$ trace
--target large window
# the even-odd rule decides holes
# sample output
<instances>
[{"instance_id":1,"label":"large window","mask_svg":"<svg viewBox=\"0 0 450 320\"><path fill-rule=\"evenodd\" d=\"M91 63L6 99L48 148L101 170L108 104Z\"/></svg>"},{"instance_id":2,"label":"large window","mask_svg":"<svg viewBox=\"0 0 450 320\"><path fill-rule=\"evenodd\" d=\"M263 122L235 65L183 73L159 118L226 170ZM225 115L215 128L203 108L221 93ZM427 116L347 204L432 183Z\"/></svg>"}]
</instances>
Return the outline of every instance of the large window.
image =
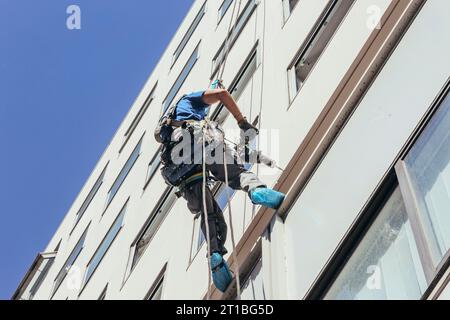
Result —
<instances>
[{"instance_id":1,"label":"large window","mask_svg":"<svg viewBox=\"0 0 450 320\"><path fill-rule=\"evenodd\" d=\"M450 95L442 96L432 117L395 166L394 178L395 184L382 202L378 200L378 209L375 213L375 219L356 246L350 253L350 258L340 267L337 275L323 296L328 299L418 299L422 297L450 256L450 130Z\"/></svg>"},{"instance_id":2,"label":"large window","mask_svg":"<svg viewBox=\"0 0 450 320\"><path fill-rule=\"evenodd\" d=\"M381 208L376 219L360 244L352 255L326 295L326 299L364 300L369 299L418 299L426 289L425 275L420 262L419 254L409 218L407 214L402 196L399 188L397 187Z\"/></svg>"},{"instance_id":3,"label":"large window","mask_svg":"<svg viewBox=\"0 0 450 320\"><path fill-rule=\"evenodd\" d=\"M88 194L86 198L78 211L76 215L75 222L71 232L71 234L82 217L100 188L103 183L106 170L108 165L107 164L94 184L94 185Z\"/></svg>"},{"instance_id":4,"label":"large window","mask_svg":"<svg viewBox=\"0 0 450 320\"><path fill-rule=\"evenodd\" d=\"M206 1L201 8L197 15L179 44L173 55L173 59L172 66L173 66L182 52L188 42L193 34L200 23L206 11Z\"/></svg>"},{"instance_id":5,"label":"large window","mask_svg":"<svg viewBox=\"0 0 450 320\"><path fill-rule=\"evenodd\" d=\"M89 225L88 225L69 256L63 266L60 270L55 279L53 288L52 295L53 296L60 286L69 272L71 268L74 264L84 247L84 245L86 237L89 227Z\"/></svg>"},{"instance_id":6,"label":"large window","mask_svg":"<svg viewBox=\"0 0 450 320\"><path fill-rule=\"evenodd\" d=\"M124 141L119 151L121 153L123 149L132 135L141 120L148 108L150 106L154 99L154 95L157 85L156 83L142 106L126 131L124 137Z\"/></svg>"},{"instance_id":7,"label":"large window","mask_svg":"<svg viewBox=\"0 0 450 320\"><path fill-rule=\"evenodd\" d=\"M200 43L199 43L191 55L183 69L172 87L169 92L163 103L163 111L165 112L169 107L172 103L179 91L181 87L187 78L193 68L199 57L199 49Z\"/></svg>"},{"instance_id":8,"label":"large window","mask_svg":"<svg viewBox=\"0 0 450 320\"><path fill-rule=\"evenodd\" d=\"M99 265L119 233L123 226L123 222L128 202L123 206L123 207L110 228L106 235L93 256L90 260L87 266L84 280L83 287L87 284L95 271Z\"/></svg>"},{"instance_id":9,"label":"large window","mask_svg":"<svg viewBox=\"0 0 450 320\"><path fill-rule=\"evenodd\" d=\"M257 0L249 0L241 15L239 17L236 23L232 28L226 40L224 41L216 54L213 59L213 70L211 78L212 79L214 78L219 69L219 67L224 60L226 52L230 51L240 35L255 9L257 5Z\"/></svg>"},{"instance_id":10,"label":"large window","mask_svg":"<svg viewBox=\"0 0 450 320\"><path fill-rule=\"evenodd\" d=\"M290 97L291 101L294 98L303 85L315 65L346 15L350 9L354 1L355 0L331 0L315 26L295 57L288 69L288 73Z\"/></svg>"},{"instance_id":11,"label":"large window","mask_svg":"<svg viewBox=\"0 0 450 320\"><path fill-rule=\"evenodd\" d=\"M139 156L140 155L143 138L142 136L141 138L128 159L123 167L108 193L106 207L107 208L117 193L119 189L133 167Z\"/></svg>"},{"instance_id":12,"label":"large window","mask_svg":"<svg viewBox=\"0 0 450 320\"><path fill-rule=\"evenodd\" d=\"M167 187L162 196L159 200L156 206L152 211L144 226L141 230L138 236L132 244L130 252L130 257L127 270L126 276L130 274L140 259L162 223L167 215L170 211L174 204L177 198L175 194L176 190L171 187Z\"/></svg>"}]
</instances>

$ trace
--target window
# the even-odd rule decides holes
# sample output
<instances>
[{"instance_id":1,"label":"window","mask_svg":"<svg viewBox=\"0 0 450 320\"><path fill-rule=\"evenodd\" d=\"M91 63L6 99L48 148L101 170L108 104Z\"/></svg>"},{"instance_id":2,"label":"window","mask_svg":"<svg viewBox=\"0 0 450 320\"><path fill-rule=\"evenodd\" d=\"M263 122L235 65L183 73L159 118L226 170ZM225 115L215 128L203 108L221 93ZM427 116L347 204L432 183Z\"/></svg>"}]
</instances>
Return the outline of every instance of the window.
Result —
<instances>
[{"instance_id":1,"label":"window","mask_svg":"<svg viewBox=\"0 0 450 320\"><path fill-rule=\"evenodd\" d=\"M143 138L142 136L141 138L131 154L129 158L121 170L119 174L108 193L106 206L105 210L109 205L128 175L138 158L140 154Z\"/></svg>"},{"instance_id":2,"label":"window","mask_svg":"<svg viewBox=\"0 0 450 320\"><path fill-rule=\"evenodd\" d=\"M230 6L233 2L233 0L224 0L221 5L218 11L218 17L219 15L218 22L219 24L220 22L228 10Z\"/></svg>"},{"instance_id":3,"label":"window","mask_svg":"<svg viewBox=\"0 0 450 320\"><path fill-rule=\"evenodd\" d=\"M429 114L428 119L396 164L389 179L393 181L385 184L392 185L384 195L374 197L373 203L365 216L371 215L370 211L374 211L373 218L363 218L369 222L373 221L368 228L360 221L361 234L357 240L349 239L338 252L343 258L334 257L323 274L329 274L334 262L336 266L333 276L327 281L324 275L322 294L326 299L419 299L423 297L439 275L442 268L449 260L450 254L450 136L448 129L450 125L450 85L445 94L441 95ZM320 279L317 288L321 287Z\"/></svg>"},{"instance_id":4,"label":"window","mask_svg":"<svg viewBox=\"0 0 450 320\"><path fill-rule=\"evenodd\" d=\"M71 233L73 232L76 226L82 217L100 188L103 183L105 174L108 164L107 164L96 181L94 185L88 194L81 207L78 211L76 215L76 217L74 225L71 231Z\"/></svg>"},{"instance_id":5,"label":"window","mask_svg":"<svg viewBox=\"0 0 450 320\"><path fill-rule=\"evenodd\" d=\"M163 111L165 112L169 107L172 103L181 87L187 78L193 68L199 57L199 47L200 43L199 43L192 54L191 55L179 76L170 90L166 98L163 103Z\"/></svg>"},{"instance_id":6,"label":"window","mask_svg":"<svg viewBox=\"0 0 450 320\"><path fill-rule=\"evenodd\" d=\"M76 260L84 247L86 236L89 228L89 224L88 226L85 230L72 251L68 258L59 272L57 276L54 281L53 291L52 292L52 296L54 295L62 283L69 272L71 268L75 263Z\"/></svg>"},{"instance_id":7,"label":"window","mask_svg":"<svg viewBox=\"0 0 450 320\"><path fill-rule=\"evenodd\" d=\"M405 158L400 168L404 168L404 173L407 178L408 187L401 190L416 201L410 208L418 219L423 239L428 245L430 253L432 268L436 269L450 249L450 130L450 93L445 99L441 106Z\"/></svg>"},{"instance_id":8,"label":"window","mask_svg":"<svg viewBox=\"0 0 450 320\"><path fill-rule=\"evenodd\" d=\"M105 300L106 298L107 290L108 288L108 284L107 284L100 295L97 300Z\"/></svg>"},{"instance_id":9,"label":"window","mask_svg":"<svg viewBox=\"0 0 450 320\"><path fill-rule=\"evenodd\" d=\"M251 53L244 63L243 66L231 84L229 90L234 99L237 101L249 83L256 71L258 64L258 47L259 45L258 42L252 50ZM223 105L219 105L216 109L211 117L215 121L222 123L224 122L229 113L227 109Z\"/></svg>"},{"instance_id":10,"label":"window","mask_svg":"<svg viewBox=\"0 0 450 320\"><path fill-rule=\"evenodd\" d=\"M144 188L145 189L153 177L160 166L161 162L160 156L161 148L159 148L155 155L153 157L148 166L148 167Z\"/></svg>"},{"instance_id":11,"label":"window","mask_svg":"<svg viewBox=\"0 0 450 320\"><path fill-rule=\"evenodd\" d=\"M288 69L290 96L291 102L303 85L307 78L341 23L353 4L354 0L331 0L325 10L318 22L315 26Z\"/></svg>"},{"instance_id":12,"label":"window","mask_svg":"<svg viewBox=\"0 0 450 320\"><path fill-rule=\"evenodd\" d=\"M212 80L218 71L220 66L224 59L226 51L230 51L252 15L257 5L256 0L249 0L241 15L239 17L236 23L232 28L227 38L222 44L215 56L213 60L213 71L211 77Z\"/></svg>"},{"instance_id":13,"label":"window","mask_svg":"<svg viewBox=\"0 0 450 320\"><path fill-rule=\"evenodd\" d=\"M380 210L376 219L339 275L326 295L324 299L343 299L347 300L374 299L378 300L385 299L419 299L426 289L426 282L424 272L420 262L419 254L412 230L411 223L407 215L403 199L399 188L397 187Z\"/></svg>"},{"instance_id":14,"label":"window","mask_svg":"<svg viewBox=\"0 0 450 320\"><path fill-rule=\"evenodd\" d=\"M87 284L95 271L101 262L108 250L111 246L113 242L116 238L123 226L123 222L125 213L127 208L128 200L127 201L119 213L106 235L93 256L90 260L87 266L86 271L83 287Z\"/></svg>"},{"instance_id":15,"label":"window","mask_svg":"<svg viewBox=\"0 0 450 320\"><path fill-rule=\"evenodd\" d=\"M173 59L172 66L174 65L180 55L201 21L206 11L206 2L205 2L198 13L194 20L187 31L173 55Z\"/></svg>"},{"instance_id":16,"label":"window","mask_svg":"<svg viewBox=\"0 0 450 320\"><path fill-rule=\"evenodd\" d=\"M284 17L285 21L287 20L292 12L299 1L300 0L282 0L283 4Z\"/></svg>"},{"instance_id":17,"label":"window","mask_svg":"<svg viewBox=\"0 0 450 320\"><path fill-rule=\"evenodd\" d=\"M14 300L33 300L36 294L46 277L55 260L61 241L60 241L57 246L53 252L39 253L36 258L31 267L22 281L12 298Z\"/></svg>"},{"instance_id":18,"label":"window","mask_svg":"<svg viewBox=\"0 0 450 320\"><path fill-rule=\"evenodd\" d=\"M153 283L150 289L146 295L144 299L145 300L162 300L162 294L165 275L167 267L166 263L163 268L160 272L156 279Z\"/></svg>"},{"instance_id":19,"label":"window","mask_svg":"<svg viewBox=\"0 0 450 320\"><path fill-rule=\"evenodd\" d=\"M134 131L144 115L148 108L151 104L154 99L154 95L157 85L156 83L155 85L148 96L143 105L140 109L128 128L125 133L124 137L124 141L118 153L122 152L123 149L132 135Z\"/></svg>"},{"instance_id":20,"label":"window","mask_svg":"<svg viewBox=\"0 0 450 320\"><path fill-rule=\"evenodd\" d=\"M150 215L135 241L133 243L131 247L131 251L129 265L127 273L128 274L133 270L135 266L145 251L150 242L167 215L170 211L174 204L177 198L175 194L176 190L172 187L168 187L165 191Z\"/></svg>"}]
</instances>

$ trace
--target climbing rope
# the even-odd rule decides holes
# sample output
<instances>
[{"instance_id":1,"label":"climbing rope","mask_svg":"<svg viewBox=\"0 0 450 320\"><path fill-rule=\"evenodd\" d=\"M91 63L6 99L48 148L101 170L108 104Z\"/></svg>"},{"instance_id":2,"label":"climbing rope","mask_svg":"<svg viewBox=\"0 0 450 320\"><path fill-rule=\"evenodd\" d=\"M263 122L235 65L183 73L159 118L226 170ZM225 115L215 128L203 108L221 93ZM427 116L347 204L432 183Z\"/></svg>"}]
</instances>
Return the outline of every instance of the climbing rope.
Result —
<instances>
[{"instance_id":1,"label":"climbing rope","mask_svg":"<svg viewBox=\"0 0 450 320\"><path fill-rule=\"evenodd\" d=\"M207 248L208 254L207 252L208 258L207 256L208 264L208 281L207 296L207 300L210 300L211 296L211 282L212 284L211 276L212 278L211 271L212 273L211 266L211 260L210 262L211 256L210 235L208 215L207 207L206 202L206 190L207 186L206 171L206 163L205 159L206 155L206 145L205 138L206 126L204 121L202 129L202 165L203 177L202 194L203 210L205 227L206 231Z\"/></svg>"},{"instance_id":2,"label":"climbing rope","mask_svg":"<svg viewBox=\"0 0 450 320\"><path fill-rule=\"evenodd\" d=\"M233 259L236 266L236 278L237 296L237 300L241 300L241 296L240 277L239 265L237 257L236 246L234 234L234 230L232 220L232 213L229 189L228 173L226 155L226 145L225 141L224 132L222 132L224 138L223 145L223 159L224 167L225 183L225 187L227 198L227 202L229 217L230 229L232 245L233 253Z\"/></svg>"}]
</instances>

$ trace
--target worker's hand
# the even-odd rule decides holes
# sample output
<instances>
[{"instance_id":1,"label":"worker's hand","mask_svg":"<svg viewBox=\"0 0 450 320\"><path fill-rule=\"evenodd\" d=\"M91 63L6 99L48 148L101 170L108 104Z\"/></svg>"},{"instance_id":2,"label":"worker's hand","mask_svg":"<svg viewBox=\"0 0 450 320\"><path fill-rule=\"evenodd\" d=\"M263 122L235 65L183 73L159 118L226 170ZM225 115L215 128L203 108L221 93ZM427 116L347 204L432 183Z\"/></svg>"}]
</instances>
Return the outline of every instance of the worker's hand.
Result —
<instances>
[{"instance_id":1,"label":"worker's hand","mask_svg":"<svg viewBox=\"0 0 450 320\"><path fill-rule=\"evenodd\" d=\"M245 132L247 132L249 130L255 130L253 131L257 134L259 134L259 130L254 126L248 122L246 118L244 117L243 119L238 122L238 124L239 128Z\"/></svg>"}]
</instances>

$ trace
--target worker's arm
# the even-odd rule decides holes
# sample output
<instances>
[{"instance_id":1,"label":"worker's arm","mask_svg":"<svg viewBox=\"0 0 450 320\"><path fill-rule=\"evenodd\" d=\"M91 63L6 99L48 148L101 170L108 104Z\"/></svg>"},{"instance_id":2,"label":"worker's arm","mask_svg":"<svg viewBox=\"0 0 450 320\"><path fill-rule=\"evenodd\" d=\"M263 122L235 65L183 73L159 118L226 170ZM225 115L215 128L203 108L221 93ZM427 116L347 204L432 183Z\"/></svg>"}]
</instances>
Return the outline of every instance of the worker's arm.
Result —
<instances>
[{"instance_id":1,"label":"worker's arm","mask_svg":"<svg viewBox=\"0 0 450 320\"><path fill-rule=\"evenodd\" d=\"M203 101L207 104L211 105L220 102L224 104L224 105L230 112L236 120L238 122L242 121L244 118L239 108L233 98L230 94L226 89L209 89L204 92L203 97Z\"/></svg>"},{"instance_id":2,"label":"worker's arm","mask_svg":"<svg viewBox=\"0 0 450 320\"><path fill-rule=\"evenodd\" d=\"M236 120L240 128L245 131L249 129L253 129L259 131L255 127L251 125L243 115L240 110L230 93L225 89L209 89L204 92L203 96L203 100L205 103L210 105L215 103L220 102L227 108Z\"/></svg>"}]
</instances>

